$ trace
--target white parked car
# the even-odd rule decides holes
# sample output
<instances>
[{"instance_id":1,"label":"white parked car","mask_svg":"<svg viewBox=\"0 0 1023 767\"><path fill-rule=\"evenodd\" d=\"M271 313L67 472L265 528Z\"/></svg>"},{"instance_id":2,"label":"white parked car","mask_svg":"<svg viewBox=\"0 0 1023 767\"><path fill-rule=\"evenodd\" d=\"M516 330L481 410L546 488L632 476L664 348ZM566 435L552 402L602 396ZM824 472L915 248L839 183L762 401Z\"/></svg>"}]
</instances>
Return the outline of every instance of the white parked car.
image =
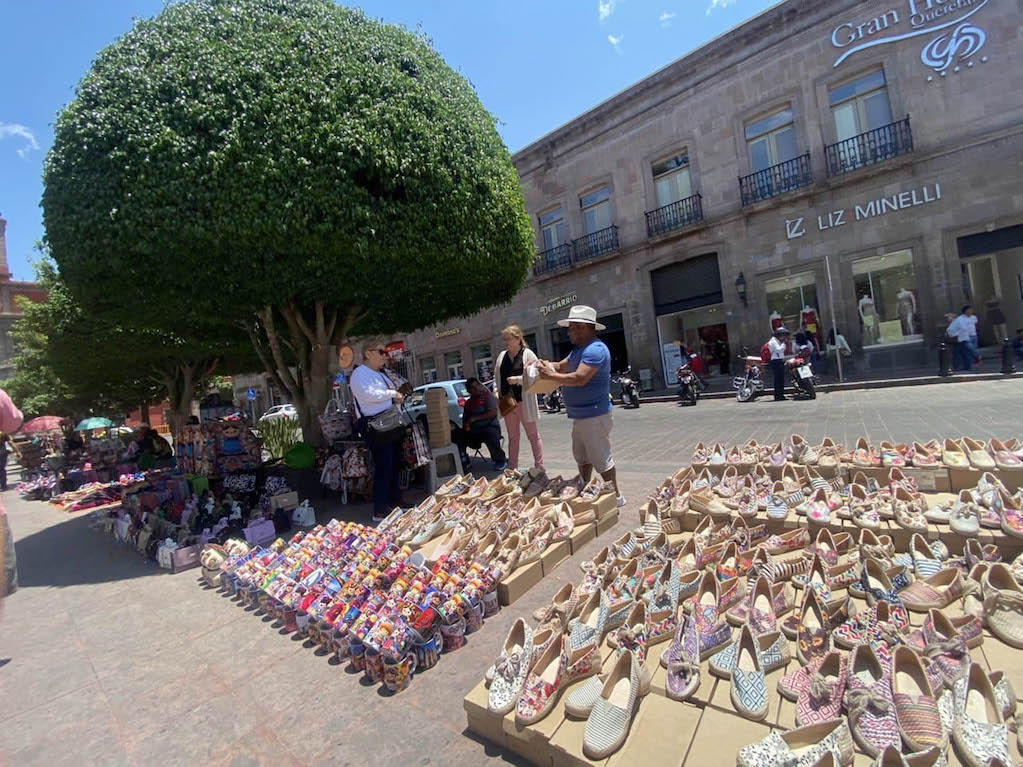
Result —
<instances>
[{"instance_id":1,"label":"white parked car","mask_svg":"<svg viewBox=\"0 0 1023 767\"><path fill-rule=\"evenodd\" d=\"M284 417L294 419L298 418L297 412L293 404L287 403L288 404L277 405L272 407L261 416L257 421L260 422Z\"/></svg>"}]
</instances>

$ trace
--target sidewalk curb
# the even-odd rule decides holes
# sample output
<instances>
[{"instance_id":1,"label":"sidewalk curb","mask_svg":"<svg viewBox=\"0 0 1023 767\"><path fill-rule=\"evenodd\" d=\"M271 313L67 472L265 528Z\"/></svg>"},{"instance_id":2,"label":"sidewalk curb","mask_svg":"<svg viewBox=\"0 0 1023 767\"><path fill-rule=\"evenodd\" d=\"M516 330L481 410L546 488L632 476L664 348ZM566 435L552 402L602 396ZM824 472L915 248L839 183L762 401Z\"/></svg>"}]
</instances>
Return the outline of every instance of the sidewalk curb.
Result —
<instances>
[{"instance_id":1,"label":"sidewalk curb","mask_svg":"<svg viewBox=\"0 0 1023 767\"><path fill-rule=\"evenodd\" d=\"M911 378L889 379L882 379L821 384L816 390L821 393L861 390L895 388L914 386L1022 379L1023 376L1007 376L1000 373L982 373L980 374L960 374L944 377L935 375ZM717 400L735 398L735 391L701 393L700 399ZM674 402L678 400L677 394L672 395L654 395L642 397L642 402L655 402L659 403Z\"/></svg>"}]
</instances>

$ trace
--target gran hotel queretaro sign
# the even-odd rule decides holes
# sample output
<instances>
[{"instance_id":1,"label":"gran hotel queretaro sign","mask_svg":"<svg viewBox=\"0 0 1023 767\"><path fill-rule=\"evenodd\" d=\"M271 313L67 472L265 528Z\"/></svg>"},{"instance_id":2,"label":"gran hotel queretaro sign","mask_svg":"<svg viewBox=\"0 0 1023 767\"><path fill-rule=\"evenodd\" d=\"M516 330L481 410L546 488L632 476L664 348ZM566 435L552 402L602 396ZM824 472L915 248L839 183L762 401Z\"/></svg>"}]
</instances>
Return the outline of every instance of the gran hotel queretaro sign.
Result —
<instances>
[{"instance_id":1,"label":"gran hotel queretaro sign","mask_svg":"<svg viewBox=\"0 0 1023 767\"><path fill-rule=\"evenodd\" d=\"M822 232L840 227L847 224L886 215L917 206L935 203L942 199L942 190L939 182L931 185L925 185L884 197L867 200L850 208L832 210L815 216L786 219L785 226L787 239L794 239L804 236L810 227Z\"/></svg>"},{"instance_id":2,"label":"gran hotel queretaro sign","mask_svg":"<svg viewBox=\"0 0 1023 767\"><path fill-rule=\"evenodd\" d=\"M974 16L990 3L1006 0L905 0L905 5L896 7L873 17L847 19L835 27L830 36L834 47L843 50L834 63L835 69L856 53L876 46L918 37L934 35L924 44L920 57L923 65L944 78L949 71L958 72L964 64L968 69L974 66L973 57L986 43L986 33L974 23ZM986 62L988 57L982 56L979 61Z\"/></svg>"}]
</instances>

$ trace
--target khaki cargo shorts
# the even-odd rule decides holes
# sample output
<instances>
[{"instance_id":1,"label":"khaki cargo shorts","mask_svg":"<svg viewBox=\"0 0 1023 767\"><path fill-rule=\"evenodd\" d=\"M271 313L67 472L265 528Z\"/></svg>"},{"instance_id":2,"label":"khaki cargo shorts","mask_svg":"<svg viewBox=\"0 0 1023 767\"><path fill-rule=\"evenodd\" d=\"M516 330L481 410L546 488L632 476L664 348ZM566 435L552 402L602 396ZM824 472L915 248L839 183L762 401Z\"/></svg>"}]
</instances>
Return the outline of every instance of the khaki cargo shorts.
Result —
<instances>
[{"instance_id":1,"label":"khaki cargo shorts","mask_svg":"<svg viewBox=\"0 0 1023 767\"><path fill-rule=\"evenodd\" d=\"M590 465L599 473L607 472L614 467L610 439L610 435L613 425L613 420L611 412L596 417L573 420L572 439L572 449L577 465Z\"/></svg>"}]
</instances>

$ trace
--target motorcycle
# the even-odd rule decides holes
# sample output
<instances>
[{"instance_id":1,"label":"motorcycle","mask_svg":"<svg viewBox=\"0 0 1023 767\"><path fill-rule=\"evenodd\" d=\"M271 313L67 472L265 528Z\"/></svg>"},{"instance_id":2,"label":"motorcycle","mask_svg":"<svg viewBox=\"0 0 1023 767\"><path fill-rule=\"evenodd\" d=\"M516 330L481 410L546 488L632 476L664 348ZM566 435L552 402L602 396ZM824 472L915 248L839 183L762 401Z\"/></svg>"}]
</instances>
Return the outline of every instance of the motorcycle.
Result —
<instances>
[{"instance_id":1,"label":"motorcycle","mask_svg":"<svg viewBox=\"0 0 1023 767\"><path fill-rule=\"evenodd\" d=\"M749 355L748 348L744 348L739 358L745 365L744 375L734 377L733 386L737 391L737 402L753 402L757 396L763 393L764 389L763 370L763 364L760 357Z\"/></svg>"},{"instance_id":2,"label":"motorcycle","mask_svg":"<svg viewBox=\"0 0 1023 767\"><path fill-rule=\"evenodd\" d=\"M699 398L699 385L697 376L692 370L688 362L684 362L677 372L677 383L679 387L678 395L680 405L696 405Z\"/></svg>"},{"instance_id":3,"label":"motorcycle","mask_svg":"<svg viewBox=\"0 0 1023 767\"><path fill-rule=\"evenodd\" d=\"M798 350L796 356L786 361L786 369L789 375L794 391L794 396L798 398L816 399L816 378L809 363L809 352L805 350Z\"/></svg>"},{"instance_id":4,"label":"motorcycle","mask_svg":"<svg viewBox=\"0 0 1023 767\"><path fill-rule=\"evenodd\" d=\"M560 413L563 406L563 402L560 388L559 388L548 394L547 394L542 404L546 412L551 413Z\"/></svg>"},{"instance_id":5,"label":"motorcycle","mask_svg":"<svg viewBox=\"0 0 1023 767\"><path fill-rule=\"evenodd\" d=\"M616 379L616 383L621 387L621 394L623 406L627 408L638 408L640 405L640 396L637 383L628 375L631 371L631 365Z\"/></svg>"}]
</instances>

